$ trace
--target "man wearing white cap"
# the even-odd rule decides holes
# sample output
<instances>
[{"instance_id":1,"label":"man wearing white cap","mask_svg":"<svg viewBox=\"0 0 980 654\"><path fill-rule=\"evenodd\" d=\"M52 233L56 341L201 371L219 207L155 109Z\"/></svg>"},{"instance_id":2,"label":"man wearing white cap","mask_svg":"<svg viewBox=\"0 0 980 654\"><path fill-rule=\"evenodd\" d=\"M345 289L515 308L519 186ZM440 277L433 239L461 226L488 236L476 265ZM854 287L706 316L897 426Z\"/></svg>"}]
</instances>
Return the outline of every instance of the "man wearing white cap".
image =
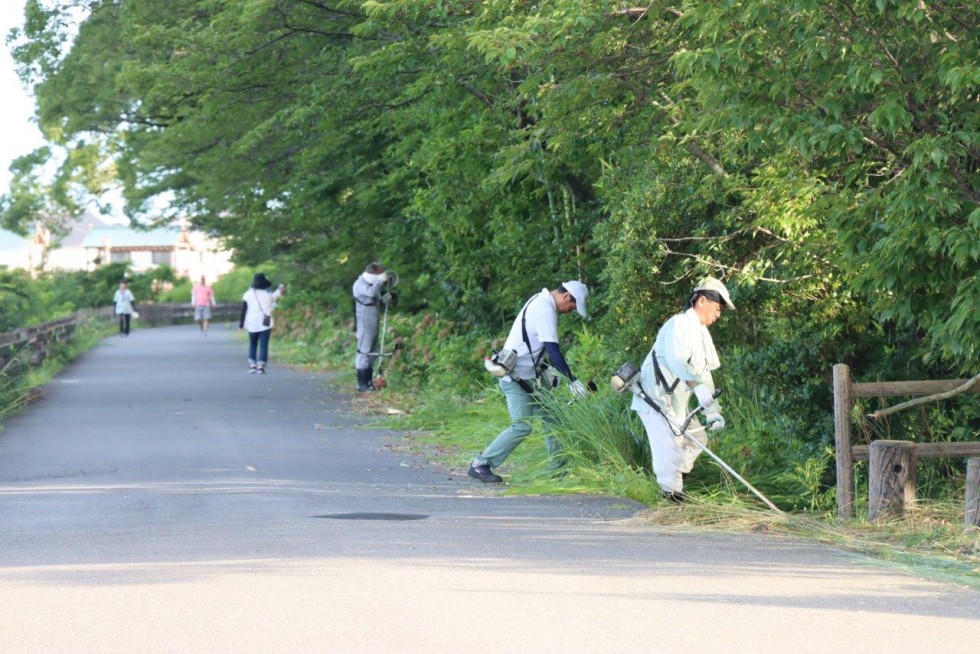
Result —
<instances>
[{"instance_id":1,"label":"man wearing white cap","mask_svg":"<svg viewBox=\"0 0 980 654\"><path fill-rule=\"evenodd\" d=\"M723 307L735 310L726 286L718 279L706 277L695 288L682 313L672 316L660 329L653 347L642 364L640 382L645 392L679 424L684 422L692 394L705 409L705 421L709 430L721 430L725 425L720 406L713 396L715 388L711 372L720 367L720 361L707 328L719 318ZM690 471L701 449L684 437L659 413L635 395L631 407L638 415L645 427L651 448L653 470L664 497L675 502L683 501L683 474ZM705 429L697 419L691 422L688 432L703 443L707 443Z\"/></svg>"},{"instance_id":2,"label":"man wearing white cap","mask_svg":"<svg viewBox=\"0 0 980 654\"><path fill-rule=\"evenodd\" d=\"M568 379L570 392L578 398L587 393L585 385L574 377L560 350L558 334L558 316L576 310L583 318L587 318L586 302L589 289L581 281L567 281L554 290L543 289L526 303L515 320L503 348L517 352L517 360L511 372L500 379L499 385L507 400L508 411L512 421L480 455L474 458L468 470L468 475L483 482L501 482L502 478L493 472L531 432L531 427L524 419L542 413L541 408L533 396L535 380L540 376L542 356L547 353L551 366ZM560 449L556 439L546 436L546 445L554 467L560 467Z\"/></svg>"}]
</instances>

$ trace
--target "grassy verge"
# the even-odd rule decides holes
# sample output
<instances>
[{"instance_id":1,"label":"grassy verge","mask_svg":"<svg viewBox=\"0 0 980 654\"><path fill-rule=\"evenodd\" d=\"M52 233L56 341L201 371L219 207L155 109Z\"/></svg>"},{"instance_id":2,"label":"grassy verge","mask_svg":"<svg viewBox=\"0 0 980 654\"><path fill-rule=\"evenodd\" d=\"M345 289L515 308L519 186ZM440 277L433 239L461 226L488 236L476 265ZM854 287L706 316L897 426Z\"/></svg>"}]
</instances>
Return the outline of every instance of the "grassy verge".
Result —
<instances>
[{"instance_id":1,"label":"grassy verge","mask_svg":"<svg viewBox=\"0 0 980 654\"><path fill-rule=\"evenodd\" d=\"M860 518L843 522L834 517L834 493L820 482L832 464L832 452L795 443L776 432L771 440L758 436L778 428L778 421L766 415L751 392L732 393L725 405L733 423L743 426L712 443L717 453L788 512L784 517L767 510L706 456L701 456L688 480L691 501L681 506L664 503L649 471L649 452L642 427L628 407L628 400L602 387L586 401L574 403L562 388L544 400L551 416L547 429L561 440L568 463L565 476L557 478L548 471L543 424L537 424L530 436L498 471L509 483L493 491L514 494L599 493L637 500L650 508L634 518L659 527L719 530L803 538L899 565L925 576L980 589L980 529L963 525L962 497L953 493L947 501L922 500L901 519L876 523ZM466 383L454 383L455 376L432 369L414 376L396 360L389 365L389 388L379 393L357 394L352 403L359 410L376 418L375 424L405 433L400 446L452 474L463 475L468 464L509 422L503 397L476 361ZM295 333L277 343L277 356L292 363L341 373L333 381L339 388L354 390L350 327L340 330L327 328L317 336ZM608 362L598 357L594 379ZM577 361L578 369L588 368L588 362Z\"/></svg>"},{"instance_id":2,"label":"grassy verge","mask_svg":"<svg viewBox=\"0 0 980 654\"><path fill-rule=\"evenodd\" d=\"M70 362L91 348L112 331L112 326L107 326L104 321L90 319L77 327L70 341L56 351L52 352L42 364L17 375L10 374L8 369L0 370L0 422L9 416L23 409L26 405L42 396L41 387L49 381Z\"/></svg>"}]
</instances>

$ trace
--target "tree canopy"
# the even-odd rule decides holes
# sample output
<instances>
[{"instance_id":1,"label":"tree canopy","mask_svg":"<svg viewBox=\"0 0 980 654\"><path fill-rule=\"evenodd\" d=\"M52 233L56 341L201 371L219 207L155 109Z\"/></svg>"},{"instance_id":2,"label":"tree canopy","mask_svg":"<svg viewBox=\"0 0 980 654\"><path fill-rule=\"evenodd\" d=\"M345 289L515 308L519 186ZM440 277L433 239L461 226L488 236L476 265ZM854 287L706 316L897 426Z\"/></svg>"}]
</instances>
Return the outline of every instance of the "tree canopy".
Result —
<instances>
[{"instance_id":1,"label":"tree canopy","mask_svg":"<svg viewBox=\"0 0 980 654\"><path fill-rule=\"evenodd\" d=\"M274 258L337 303L366 262L380 258L403 275L410 306L497 329L529 292L575 276L593 284L600 323L628 349L649 347L652 325L676 309L699 276L713 273L732 287L740 313L725 328L729 342L756 347L755 369L778 373L778 359L886 359L895 353L955 372L974 372L980 362L980 265L980 5L960 0L781 0L667 1L648 4L621 1L313 0L27 0L23 27L10 35L21 77L36 89L38 120L50 146L16 163L13 192L3 200L3 221L11 228L65 213L118 184L131 217L164 220L179 214L201 229L226 238L245 264ZM53 181L41 182L43 166L52 159L60 165Z\"/></svg>"}]
</instances>

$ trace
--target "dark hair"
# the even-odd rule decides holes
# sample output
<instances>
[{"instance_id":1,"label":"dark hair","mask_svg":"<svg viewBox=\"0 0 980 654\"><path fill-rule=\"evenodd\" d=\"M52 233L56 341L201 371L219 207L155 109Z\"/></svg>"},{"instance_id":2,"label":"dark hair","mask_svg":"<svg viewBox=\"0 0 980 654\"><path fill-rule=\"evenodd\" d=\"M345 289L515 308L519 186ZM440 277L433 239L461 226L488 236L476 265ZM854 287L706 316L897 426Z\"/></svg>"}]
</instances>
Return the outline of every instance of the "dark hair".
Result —
<instances>
[{"instance_id":1,"label":"dark hair","mask_svg":"<svg viewBox=\"0 0 980 654\"><path fill-rule=\"evenodd\" d=\"M562 293L570 293L563 284L561 284L556 288L557 292Z\"/></svg>"},{"instance_id":2,"label":"dark hair","mask_svg":"<svg viewBox=\"0 0 980 654\"><path fill-rule=\"evenodd\" d=\"M725 306L726 304L723 297L716 291L706 289L702 289L696 291L692 294L683 309L686 310L694 307L699 297L704 297L711 301L719 304Z\"/></svg>"},{"instance_id":3,"label":"dark hair","mask_svg":"<svg viewBox=\"0 0 980 654\"><path fill-rule=\"evenodd\" d=\"M372 274L379 274L384 271L383 266L378 262L372 262L366 267L365 272Z\"/></svg>"}]
</instances>

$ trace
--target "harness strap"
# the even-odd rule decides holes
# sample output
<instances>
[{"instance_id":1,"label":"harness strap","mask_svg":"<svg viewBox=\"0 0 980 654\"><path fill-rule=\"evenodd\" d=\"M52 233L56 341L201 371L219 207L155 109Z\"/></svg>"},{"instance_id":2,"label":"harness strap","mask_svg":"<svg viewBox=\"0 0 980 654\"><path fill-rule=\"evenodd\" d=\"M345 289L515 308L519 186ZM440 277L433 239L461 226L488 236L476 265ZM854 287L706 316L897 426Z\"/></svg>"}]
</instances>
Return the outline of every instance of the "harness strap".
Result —
<instances>
[{"instance_id":1,"label":"harness strap","mask_svg":"<svg viewBox=\"0 0 980 654\"><path fill-rule=\"evenodd\" d=\"M527 301L522 312L522 337L528 349L528 353L532 356L532 361L535 372L535 377L539 376L538 366L544 354L544 350L543 346L541 352L536 359L534 359L528 333L526 327L526 312L530 304L538 295L537 294Z\"/></svg>"},{"instance_id":2,"label":"harness strap","mask_svg":"<svg viewBox=\"0 0 980 654\"><path fill-rule=\"evenodd\" d=\"M659 365L655 352L652 352L652 356L655 374L658 382L664 389L668 395L672 394L680 381L680 377L676 377L673 384L668 386L668 385Z\"/></svg>"}]
</instances>

